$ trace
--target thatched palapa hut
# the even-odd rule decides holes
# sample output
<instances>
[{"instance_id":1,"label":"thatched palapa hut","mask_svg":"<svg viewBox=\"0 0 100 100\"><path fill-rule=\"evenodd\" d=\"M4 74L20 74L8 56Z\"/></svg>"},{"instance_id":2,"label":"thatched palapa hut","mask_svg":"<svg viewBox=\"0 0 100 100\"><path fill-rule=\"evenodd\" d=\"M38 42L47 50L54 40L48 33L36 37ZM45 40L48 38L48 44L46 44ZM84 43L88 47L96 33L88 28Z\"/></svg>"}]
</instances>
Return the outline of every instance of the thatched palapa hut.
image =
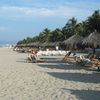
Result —
<instances>
[{"instance_id":1,"label":"thatched palapa hut","mask_svg":"<svg viewBox=\"0 0 100 100\"><path fill-rule=\"evenodd\" d=\"M59 46L60 42L45 42L41 45L45 48L56 49L56 46Z\"/></svg>"},{"instance_id":2,"label":"thatched palapa hut","mask_svg":"<svg viewBox=\"0 0 100 100\"><path fill-rule=\"evenodd\" d=\"M83 37L77 34L76 34L72 36L68 39L63 42L67 47L69 49L75 49L75 50L80 48L80 47L82 43Z\"/></svg>"},{"instance_id":3,"label":"thatched palapa hut","mask_svg":"<svg viewBox=\"0 0 100 100\"><path fill-rule=\"evenodd\" d=\"M87 37L83 40L83 45L85 45L87 47L91 47L93 49L93 53L95 53L95 49L98 48L100 48L100 33L99 33L96 31L92 33Z\"/></svg>"}]
</instances>

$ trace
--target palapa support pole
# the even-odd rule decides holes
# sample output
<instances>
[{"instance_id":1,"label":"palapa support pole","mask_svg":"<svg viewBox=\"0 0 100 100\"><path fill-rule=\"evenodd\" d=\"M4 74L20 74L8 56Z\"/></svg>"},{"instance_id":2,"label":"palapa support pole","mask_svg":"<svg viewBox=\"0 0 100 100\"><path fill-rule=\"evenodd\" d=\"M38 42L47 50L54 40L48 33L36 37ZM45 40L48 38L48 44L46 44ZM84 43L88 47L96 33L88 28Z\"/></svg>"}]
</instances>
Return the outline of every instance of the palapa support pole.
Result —
<instances>
[{"instance_id":1,"label":"palapa support pole","mask_svg":"<svg viewBox=\"0 0 100 100\"><path fill-rule=\"evenodd\" d=\"M95 48L93 48L93 54L95 54Z\"/></svg>"}]
</instances>

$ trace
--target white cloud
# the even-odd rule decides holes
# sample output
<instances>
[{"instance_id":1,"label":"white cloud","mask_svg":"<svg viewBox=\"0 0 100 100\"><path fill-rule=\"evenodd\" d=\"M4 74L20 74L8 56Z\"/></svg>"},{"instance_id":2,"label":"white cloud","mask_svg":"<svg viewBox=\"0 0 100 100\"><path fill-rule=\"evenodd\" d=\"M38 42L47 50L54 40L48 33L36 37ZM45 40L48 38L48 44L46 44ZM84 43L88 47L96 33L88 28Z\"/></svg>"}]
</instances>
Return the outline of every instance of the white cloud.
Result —
<instances>
[{"instance_id":1,"label":"white cloud","mask_svg":"<svg viewBox=\"0 0 100 100\"><path fill-rule=\"evenodd\" d=\"M83 14L86 14L84 13L88 14L89 11L86 9L80 9L76 7L69 7L65 6L51 7L52 8L48 7L50 8L44 7L39 7L41 8L37 7L25 7L11 6L3 6L1 7L0 8L0 16L14 18L27 18L28 16L28 18L32 17L30 18L37 17L65 17L69 18L71 17L80 15L87 16Z\"/></svg>"},{"instance_id":2,"label":"white cloud","mask_svg":"<svg viewBox=\"0 0 100 100\"><path fill-rule=\"evenodd\" d=\"M0 27L0 32L6 31L6 28L4 27Z\"/></svg>"}]
</instances>

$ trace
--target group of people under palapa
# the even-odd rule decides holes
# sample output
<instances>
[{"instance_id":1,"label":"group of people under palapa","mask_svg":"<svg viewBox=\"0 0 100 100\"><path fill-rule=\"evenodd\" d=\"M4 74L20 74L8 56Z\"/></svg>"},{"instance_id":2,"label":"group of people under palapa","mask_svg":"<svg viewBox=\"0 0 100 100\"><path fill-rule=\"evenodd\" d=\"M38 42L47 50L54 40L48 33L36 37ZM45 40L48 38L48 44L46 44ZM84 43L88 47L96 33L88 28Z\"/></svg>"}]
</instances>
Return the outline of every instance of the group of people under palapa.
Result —
<instances>
[{"instance_id":1,"label":"group of people under palapa","mask_svg":"<svg viewBox=\"0 0 100 100\"><path fill-rule=\"evenodd\" d=\"M80 55L78 58L75 53L71 56L70 57L71 53L72 52L68 52L63 59L65 62L76 62L77 64L81 64L81 66L94 66L98 67L98 71L100 68L100 60L95 56L97 55L89 54L88 56Z\"/></svg>"},{"instance_id":2,"label":"group of people under palapa","mask_svg":"<svg viewBox=\"0 0 100 100\"><path fill-rule=\"evenodd\" d=\"M90 67L92 65L93 66L97 66L99 69L100 64L100 60L95 56L97 55L90 55L86 57L82 56L80 56L80 60L82 63L82 65L86 65L85 66L90 64Z\"/></svg>"},{"instance_id":3,"label":"group of people under palapa","mask_svg":"<svg viewBox=\"0 0 100 100\"><path fill-rule=\"evenodd\" d=\"M65 56L63 59L64 62L72 61L73 63L73 61L76 62L81 63L82 66L87 66L88 65L92 66L93 65L98 67L99 70L98 64L100 67L100 60L98 59L96 59L96 55L90 55L86 57L82 55L79 56L81 57L77 57L75 53L72 54L74 55L70 57L71 53L70 50ZM44 60L39 59L39 57L37 55L38 51L34 50L31 50L31 54L28 55L28 61L31 62L35 62L33 63L40 62L44 62Z\"/></svg>"}]
</instances>

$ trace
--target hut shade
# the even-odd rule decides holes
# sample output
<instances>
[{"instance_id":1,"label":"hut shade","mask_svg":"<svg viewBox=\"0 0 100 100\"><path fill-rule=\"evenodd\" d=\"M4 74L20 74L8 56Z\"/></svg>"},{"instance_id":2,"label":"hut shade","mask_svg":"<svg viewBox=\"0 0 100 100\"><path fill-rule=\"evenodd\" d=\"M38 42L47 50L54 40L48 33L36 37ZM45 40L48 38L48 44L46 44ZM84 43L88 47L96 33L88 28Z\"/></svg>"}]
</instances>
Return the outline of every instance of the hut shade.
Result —
<instances>
[{"instance_id":1,"label":"hut shade","mask_svg":"<svg viewBox=\"0 0 100 100\"><path fill-rule=\"evenodd\" d=\"M89 47L96 48L100 47L100 33L99 33L96 31L92 33L87 37L83 40L83 44Z\"/></svg>"},{"instance_id":2,"label":"hut shade","mask_svg":"<svg viewBox=\"0 0 100 100\"><path fill-rule=\"evenodd\" d=\"M67 45L68 48L78 49L78 45L81 45L82 43L83 37L79 36L81 35L76 34L72 36L68 39L64 41L64 44Z\"/></svg>"}]
</instances>

